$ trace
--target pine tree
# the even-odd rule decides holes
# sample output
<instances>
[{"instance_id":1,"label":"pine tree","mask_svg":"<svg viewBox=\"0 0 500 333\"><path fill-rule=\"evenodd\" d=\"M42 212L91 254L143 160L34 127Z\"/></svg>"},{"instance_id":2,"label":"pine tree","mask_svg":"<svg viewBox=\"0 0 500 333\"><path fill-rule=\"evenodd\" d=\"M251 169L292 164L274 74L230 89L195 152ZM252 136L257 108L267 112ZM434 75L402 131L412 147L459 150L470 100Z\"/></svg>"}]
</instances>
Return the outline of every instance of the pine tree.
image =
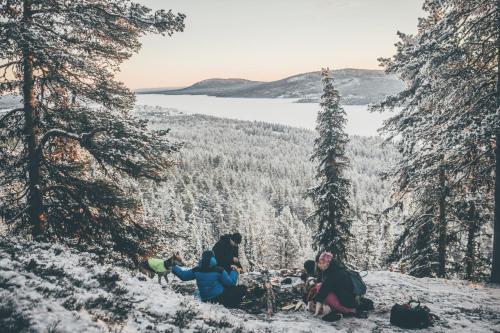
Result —
<instances>
[{"instance_id":1,"label":"pine tree","mask_svg":"<svg viewBox=\"0 0 500 333\"><path fill-rule=\"evenodd\" d=\"M141 222L142 208L133 190L131 179L143 178L158 181L165 181L165 172L172 164L171 153L178 148L167 139L167 131L149 131L147 123L134 118L130 112L134 103L134 94L113 78L120 64L140 49L139 38L147 33L171 34L184 29L184 15L162 10L154 12L142 5L126 0L67 1L61 0L9 0L0 4L0 58L5 62L0 66L3 74L0 78L0 95L10 92L21 92L24 105L8 112L0 118L0 179L4 194L0 209L19 230L30 230L33 236L54 239L78 238L79 242L101 244L111 242L117 251L138 254L141 240L152 234Z\"/></svg>"},{"instance_id":2,"label":"pine tree","mask_svg":"<svg viewBox=\"0 0 500 333\"><path fill-rule=\"evenodd\" d=\"M315 178L318 184L307 192L314 202L315 206L311 219L317 223L317 230L314 236L315 248L320 251L330 251L336 254L339 259L346 259L347 255L346 250L351 234L350 229L352 222L349 201L350 181L343 177L349 162L345 153L348 137L344 130L346 122L346 115L344 110L340 105L340 95L334 88L328 69L323 69L321 73L322 77L323 91L320 102L321 109L318 114L316 128L318 136L314 143L314 150L310 160L317 163L316 174Z\"/></svg>"},{"instance_id":3,"label":"pine tree","mask_svg":"<svg viewBox=\"0 0 500 333\"><path fill-rule=\"evenodd\" d=\"M286 205L278 218L277 225L277 236L279 236L276 240L278 247L278 256L279 268L293 268L298 267L297 263L300 253L300 245L298 237L297 222L291 213L289 207Z\"/></svg>"},{"instance_id":4,"label":"pine tree","mask_svg":"<svg viewBox=\"0 0 500 333\"><path fill-rule=\"evenodd\" d=\"M494 225L494 239L491 281L495 283L500 283L500 176L499 178L500 170L500 127L498 124L495 133L495 140L496 144L495 149L495 172L496 176L495 181L495 202ZM500 45L500 0L496 0L496 17L493 19L496 24L496 31L493 35L497 37L493 40L496 50L496 92L495 96L496 102L496 110L497 122L500 122Z\"/></svg>"},{"instance_id":5,"label":"pine tree","mask_svg":"<svg viewBox=\"0 0 500 333\"><path fill-rule=\"evenodd\" d=\"M498 28L498 1L477 0L473 1L457 0L425 0L424 6L427 16L419 20L418 32L414 37L399 33L400 41L397 45L397 54L391 59L381 59L388 73L396 74L407 83L407 88L396 96L392 96L374 109L393 110L395 106L403 108L385 124L384 129L392 137L402 137L399 145L403 155L396 189L412 199L423 188L433 188L434 200L420 200L417 205L423 214L432 213L438 239L427 239L437 245L428 244L438 251L437 273L443 277L447 272L447 260L458 261L457 254L463 255L464 242L461 233L468 229L471 245L479 230L488 229L489 207L483 204L491 191L489 187L495 162L494 149L494 138L497 126L497 104L495 98L497 94L498 60L500 34ZM482 210L473 215L485 217L480 220L468 218L472 206ZM471 190L471 184L486 191ZM463 223L473 223L469 227L463 228ZM437 211L432 205L438 204ZM421 206L427 202L429 207ZM449 258L451 252L455 257Z\"/></svg>"}]
</instances>

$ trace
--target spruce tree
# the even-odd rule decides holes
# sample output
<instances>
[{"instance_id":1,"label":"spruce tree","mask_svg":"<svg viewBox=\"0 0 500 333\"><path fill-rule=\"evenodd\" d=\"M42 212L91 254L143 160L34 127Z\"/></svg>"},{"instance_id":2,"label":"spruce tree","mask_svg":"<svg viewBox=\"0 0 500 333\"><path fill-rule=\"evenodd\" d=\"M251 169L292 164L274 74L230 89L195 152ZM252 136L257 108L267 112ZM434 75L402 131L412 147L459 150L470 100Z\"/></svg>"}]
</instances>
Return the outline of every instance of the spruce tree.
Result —
<instances>
[{"instance_id":1,"label":"spruce tree","mask_svg":"<svg viewBox=\"0 0 500 333\"><path fill-rule=\"evenodd\" d=\"M347 256L347 247L351 234L350 230L352 222L349 202L350 182L344 175L349 163L346 153L346 146L348 142L348 137L344 130L346 122L346 114L340 103L340 95L334 88L328 69L322 69L321 73L322 77L323 91L320 105L321 109L318 114L316 128L318 135L314 142L314 150L310 160L317 163L315 178L318 184L307 191L316 206L311 218L317 225L317 230L314 236L314 244L316 249L320 251L329 251L335 254L340 260L345 260Z\"/></svg>"},{"instance_id":2,"label":"spruce tree","mask_svg":"<svg viewBox=\"0 0 500 333\"><path fill-rule=\"evenodd\" d=\"M0 94L21 93L23 105L4 114L0 119L0 185L2 189L0 209L17 232L28 231L36 238L63 239L72 238L84 243L112 244L117 251L137 254L141 247L141 241L152 234L150 229L142 223L142 209L131 180L141 178L157 181L165 180L165 172L172 164L171 153L178 148L167 139L167 131L149 131L146 121L136 119L131 113L134 103L134 94L113 77L120 64L140 49L140 37L147 33L171 34L184 29L184 15L162 10L154 12L142 5L126 0L7 0L0 4L0 54L2 75L0 79Z\"/></svg>"},{"instance_id":3,"label":"spruce tree","mask_svg":"<svg viewBox=\"0 0 500 333\"><path fill-rule=\"evenodd\" d=\"M396 107L402 107L384 126L384 132L392 138L402 139L398 142L404 158L396 170L396 192L401 192L396 204L403 204L405 196L410 201L425 188L434 188L434 200L420 200L417 205L423 214L432 213L438 239L429 239L429 246L438 250L436 272L443 277L450 268L446 263L447 258L455 263L466 261L468 266L462 274L472 276L474 259L468 257L474 255L473 246L479 234L490 233L488 217L493 213L487 203L492 193L491 185L495 163L495 134L498 127L497 107L498 61L500 32L498 22L500 14L498 1L478 0L472 1L458 0L425 0L424 6L427 16L419 20L418 32L414 37L400 33L400 40L397 44L397 54L391 59L381 59L388 73L397 75L407 83L407 88L399 94L389 97L374 109L392 110ZM493 259L493 276L497 260ZM428 207L422 207L422 203L428 203ZM483 248L488 248L489 244L482 244ZM454 259L447 257L453 252ZM406 224L406 229L413 224Z\"/></svg>"},{"instance_id":4,"label":"spruce tree","mask_svg":"<svg viewBox=\"0 0 500 333\"><path fill-rule=\"evenodd\" d=\"M491 278L492 282L500 284L500 176L499 178L500 170L500 125L497 124L500 123L500 0L496 0L496 14L493 20L496 24L496 31L494 31L493 47L489 49L496 49L496 87L495 100L497 123L495 134L495 140L496 144L495 149L495 172L496 176L495 181L495 193L494 232L493 259Z\"/></svg>"}]
</instances>

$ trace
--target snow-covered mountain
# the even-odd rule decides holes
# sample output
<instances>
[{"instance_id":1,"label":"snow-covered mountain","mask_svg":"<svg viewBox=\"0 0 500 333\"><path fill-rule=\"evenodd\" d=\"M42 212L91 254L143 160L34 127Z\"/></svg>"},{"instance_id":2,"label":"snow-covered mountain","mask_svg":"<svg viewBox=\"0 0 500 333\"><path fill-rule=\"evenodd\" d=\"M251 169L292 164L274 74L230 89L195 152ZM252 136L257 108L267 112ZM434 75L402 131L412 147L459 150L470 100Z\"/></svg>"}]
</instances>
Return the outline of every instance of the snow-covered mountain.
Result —
<instances>
[{"instance_id":1,"label":"snow-covered mountain","mask_svg":"<svg viewBox=\"0 0 500 333\"><path fill-rule=\"evenodd\" d=\"M316 102L322 93L320 72L312 72L296 75L272 82L262 82L239 79L211 79L202 81L182 89L145 91L143 90L137 93L148 93L177 95L181 94L204 95L223 97L266 98L299 98L303 102ZM343 69L332 71L336 86L344 98L344 104L367 104L379 101L386 96L399 92L403 87L403 83L395 77L386 75L383 71L377 70L353 69Z\"/></svg>"},{"instance_id":2,"label":"snow-covered mountain","mask_svg":"<svg viewBox=\"0 0 500 333\"><path fill-rule=\"evenodd\" d=\"M150 280L136 270L124 268L117 262L112 263L96 255L57 245L30 242L19 239L0 237L0 332L7 332L149 332L318 332L403 332L389 323L390 311L393 304L406 302L411 298L419 300L441 319L425 332L500 332L500 289L494 286L463 281L425 278L420 279L398 273L384 272L369 272L365 278L368 288L367 296L375 302L375 309L368 319L346 318L334 323L324 322L306 312L279 312L269 319L262 315L255 315L239 310L228 310L219 305L201 303L190 295L184 296L175 292L171 285L160 286L155 279ZM241 279L248 280L254 274L244 274Z\"/></svg>"}]
</instances>

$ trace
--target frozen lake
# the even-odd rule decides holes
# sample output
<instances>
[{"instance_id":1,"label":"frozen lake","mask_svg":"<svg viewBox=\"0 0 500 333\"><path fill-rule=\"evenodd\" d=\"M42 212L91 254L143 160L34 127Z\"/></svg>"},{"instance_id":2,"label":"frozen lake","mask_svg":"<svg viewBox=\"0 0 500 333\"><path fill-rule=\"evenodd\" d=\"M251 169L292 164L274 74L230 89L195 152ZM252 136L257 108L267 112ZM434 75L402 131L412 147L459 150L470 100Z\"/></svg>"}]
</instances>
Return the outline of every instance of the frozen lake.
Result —
<instances>
[{"instance_id":1,"label":"frozen lake","mask_svg":"<svg viewBox=\"0 0 500 333\"><path fill-rule=\"evenodd\" d=\"M173 108L188 114L203 114L232 119L269 122L310 129L314 129L319 105L315 103L294 103L295 99L244 98L223 98L200 95L172 95L146 94L137 96L137 105L157 106ZM369 113L367 105L347 105L343 107L347 114L348 120L346 128L347 133L351 135L371 136L378 135L377 130L382 124L383 120L388 118L391 114Z\"/></svg>"}]
</instances>

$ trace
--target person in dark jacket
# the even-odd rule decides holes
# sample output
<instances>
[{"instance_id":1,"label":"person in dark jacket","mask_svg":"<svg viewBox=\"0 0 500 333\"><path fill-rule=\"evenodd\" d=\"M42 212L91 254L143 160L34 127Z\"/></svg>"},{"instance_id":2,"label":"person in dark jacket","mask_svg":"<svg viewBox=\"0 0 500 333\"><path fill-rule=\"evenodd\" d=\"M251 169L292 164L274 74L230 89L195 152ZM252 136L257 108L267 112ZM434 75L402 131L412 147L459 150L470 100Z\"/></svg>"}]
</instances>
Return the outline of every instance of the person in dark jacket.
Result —
<instances>
[{"instance_id":1,"label":"person in dark jacket","mask_svg":"<svg viewBox=\"0 0 500 333\"><path fill-rule=\"evenodd\" d=\"M238 247L242 240L242 237L240 233L236 232L237 233L223 235L220 239L214 246L212 250L214 253L219 266L223 267L226 271L230 272L232 270L231 266L236 266L241 269L241 265L239 261L239 251Z\"/></svg>"},{"instance_id":2,"label":"person in dark jacket","mask_svg":"<svg viewBox=\"0 0 500 333\"><path fill-rule=\"evenodd\" d=\"M205 302L219 303L229 308L233 308L239 306L243 297L246 293L246 286L237 286L238 277L238 273L235 269L228 272L221 267L217 267L217 261L212 251L205 251L197 267L190 269L184 269L178 266L172 267L172 273L184 281L196 280L201 300Z\"/></svg>"},{"instance_id":3,"label":"person in dark jacket","mask_svg":"<svg viewBox=\"0 0 500 333\"><path fill-rule=\"evenodd\" d=\"M337 261L333 259L333 255L328 252L324 252L319 256L318 267L321 271L320 275L321 285L315 298L316 302L324 303L329 294L330 293L334 293L340 302L344 307L351 308L355 308L355 298L351 279L344 266Z\"/></svg>"},{"instance_id":4,"label":"person in dark jacket","mask_svg":"<svg viewBox=\"0 0 500 333\"><path fill-rule=\"evenodd\" d=\"M343 315L351 315L360 318L367 318L367 312L355 309L355 298L352 281L344 265L333 259L333 255L328 252L323 252L319 257L317 266L321 272L320 277L321 283L318 283L316 287L317 292L313 300L316 310L315 315L323 314L322 320L333 321L341 319Z\"/></svg>"},{"instance_id":5,"label":"person in dark jacket","mask_svg":"<svg viewBox=\"0 0 500 333\"><path fill-rule=\"evenodd\" d=\"M307 304L314 296L318 292L315 288L317 283L317 263L313 260L306 260L304 263L304 270L301 275L301 279L304 283L302 289L302 300Z\"/></svg>"}]
</instances>

